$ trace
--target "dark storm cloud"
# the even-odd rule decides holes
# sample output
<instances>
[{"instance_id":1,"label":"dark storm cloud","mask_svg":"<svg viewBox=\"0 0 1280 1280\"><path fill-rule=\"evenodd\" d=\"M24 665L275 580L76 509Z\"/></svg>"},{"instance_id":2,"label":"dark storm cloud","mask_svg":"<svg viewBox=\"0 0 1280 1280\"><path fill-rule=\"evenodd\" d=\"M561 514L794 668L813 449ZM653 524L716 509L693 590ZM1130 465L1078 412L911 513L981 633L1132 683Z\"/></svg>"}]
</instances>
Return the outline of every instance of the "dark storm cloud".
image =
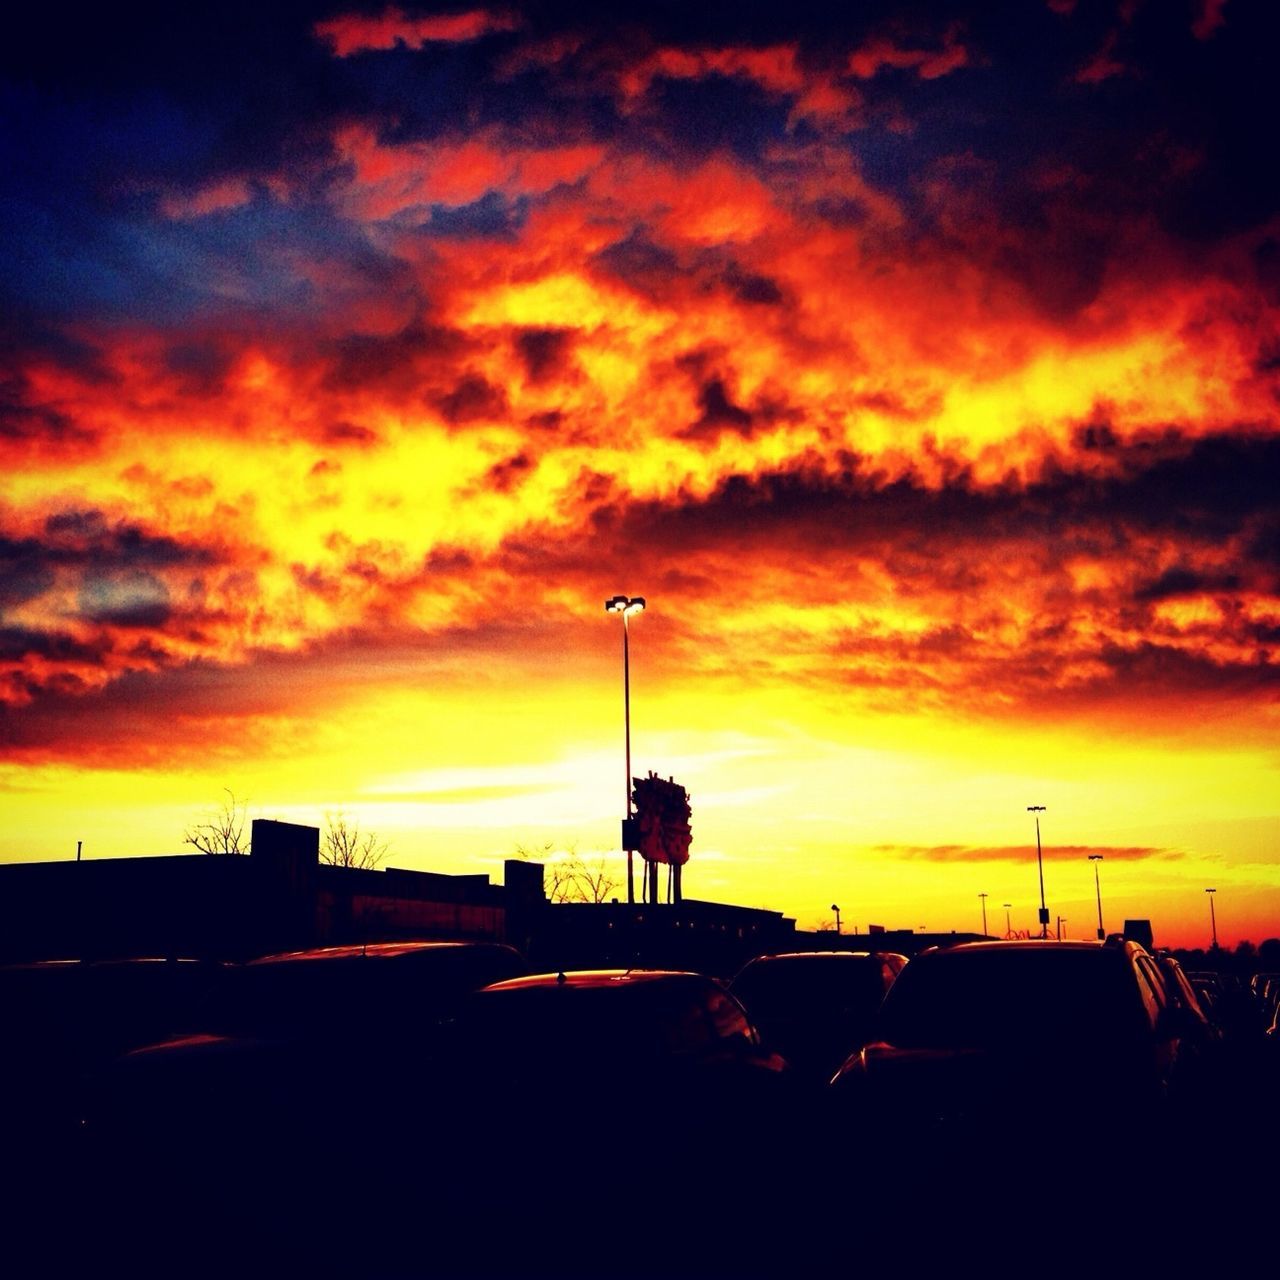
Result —
<instances>
[{"instance_id":1,"label":"dark storm cloud","mask_svg":"<svg viewBox=\"0 0 1280 1280\"><path fill-rule=\"evenodd\" d=\"M1073 530L1130 528L1213 541L1254 531L1256 519L1269 520L1280 485L1280 440L1258 436L1163 441L1114 449L1115 473L1104 477L1057 462L1037 481L980 487L959 467L942 488L910 475L889 479L875 465L848 454L840 471L817 461L776 472L726 478L706 500L605 508L595 514L597 535L617 526L620 542L641 536L678 545L714 545L727 538L761 542L813 538L838 545L961 537L1010 538L1050 531L1068 538Z\"/></svg>"},{"instance_id":2,"label":"dark storm cloud","mask_svg":"<svg viewBox=\"0 0 1280 1280\"><path fill-rule=\"evenodd\" d=\"M1218 575L1206 574L1187 567L1177 566L1164 571L1154 580L1139 588L1135 593L1135 599L1146 602L1157 601L1201 594L1207 592L1234 592L1242 586L1239 576L1234 574Z\"/></svg>"},{"instance_id":3,"label":"dark storm cloud","mask_svg":"<svg viewBox=\"0 0 1280 1280\"><path fill-rule=\"evenodd\" d=\"M170 537L150 534L134 524L111 523L97 510L69 510L47 517L41 536L0 537L0 605L11 607L36 600L54 587L62 573L70 573L78 584L79 610L86 620L129 626L162 626L169 617L169 591L155 574L180 567L199 568L215 562L217 553L206 547L185 545Z\"/></svg>"},{"instance_id":4,"label":"dark storm cloud","mask_svg":"<svg viewBox=\"0 0 1280 1280\"><path fill-rule=\"evenodd\" d=\"M516 337L517 347L530 380L536 383L551 379L562 375L571 357L573 332L565 329L530 329L521 330Z\"/></svg>"},{"instance_id":5,"label":"dark storm cloud","mask_svg":"<svg viewBox=\"0 0 1280 1280\"><path fill-rule=\"evenodd\" d=\"M431 323L419 317L390 334L348 334L318 345L317 354L326 367L324 378L327 387L337 390L377 389L395 396L410 395L420 392L423 381L435 379L437 367L446 371L470 351L473 341L458 331Z\"/></svg>"},{"instance_id":6,"label":"dark storm cloud","mask_svg":"<svg viewBox=\"0 0 1280 1280\"><path fill-rule=\"evenodd\" d=\"M507 405L505 394L501 388L493 385L480 374L470 373L459 379L452 389L435 400L436 405L443 417L450 423L459 424L482 419L499 419L504 415Z\"/></svg>"}]
</instances>

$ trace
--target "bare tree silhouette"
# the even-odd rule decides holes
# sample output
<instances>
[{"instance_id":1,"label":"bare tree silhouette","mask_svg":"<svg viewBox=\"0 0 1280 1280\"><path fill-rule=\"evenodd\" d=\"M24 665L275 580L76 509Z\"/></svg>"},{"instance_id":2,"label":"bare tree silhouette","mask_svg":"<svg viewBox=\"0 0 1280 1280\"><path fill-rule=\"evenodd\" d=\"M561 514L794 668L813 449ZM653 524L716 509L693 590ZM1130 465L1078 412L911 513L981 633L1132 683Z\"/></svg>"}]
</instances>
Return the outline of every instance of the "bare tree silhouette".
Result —
<instances>
[{"instance_id":1,"label":"bare tree silhouette","mask_svg":"<svg viewBox=\"0 0 1280 1280\"><path fill-rule=\"evenodd\" d=\"M331 865L359 869L376 869L386 855L389 846L373 832L362 833L357 822L347 819L344 814L326 814L326 826L322 836L319 861Z\"/></svg>"},{"instance_id":2,"label":"bare tree silhouette","mask_svg":"<svg viewBox=\"0 0 1280 1280\"><path fill-rule=\"evenodd\" d=\"M247 815L247 801L240 801L230 789L224 788L226 798L220 809L206 821L191 826L184 834L184 843L191 845L202 853L209 855L244 855L250 853L250 843L244 834Z\"/></svg>"},{"instance_id":3,"label":"bare tree silhouette","mask_svg":"<svg viewBox=\"0 0 1280 1280\"><path fill-rule=\"evenodd\" d=\"M535 849L521 844L516 844L516 857L521 860L541 862L544 868L544 888L548 901L555 903L601 903L607 901L618 886L619 880L608 868L604 855L593 855L589 862L578 853L575 844L559 851L554 841L546 841Z\"/></svg>"}]
</instances>

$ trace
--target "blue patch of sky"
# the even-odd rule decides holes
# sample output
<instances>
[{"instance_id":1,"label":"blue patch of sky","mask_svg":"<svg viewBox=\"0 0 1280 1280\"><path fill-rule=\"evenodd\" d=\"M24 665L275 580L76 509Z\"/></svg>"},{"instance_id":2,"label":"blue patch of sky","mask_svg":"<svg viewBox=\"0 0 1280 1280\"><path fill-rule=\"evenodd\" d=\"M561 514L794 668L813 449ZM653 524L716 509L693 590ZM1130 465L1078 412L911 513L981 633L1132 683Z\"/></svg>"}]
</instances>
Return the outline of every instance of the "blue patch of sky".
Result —
<instances>
[{"instance_id":1,"label":"blue patch of sky","mask_svg":"<svg viewBox=\"0 0 1280 1280\"><path fill-rule=\"evenodd\" d=\"M435 237L457 239L482 238L514 238L523 227L527 218L530 202L527 196L508 201L499 193L490 191L476 201L460 206L435 204L430 207L430 216L420 224L422 230Z\"/></svg>"},{"instance_id":2,"label":"blue patch of sky","mask_svg":"<svg viewBox=\"0 0 1280 1280\"><path fill-rule=\"evenodd\" d=\"M298 262L344 260L352 275L373 285L393 272L359 229L337 218L321 203L285 207L260 191L247 204L176 222L140 206L109 214L90 212L71 200L0 199L0 219L9 229L10 269L0 281L0 295L50 316L91 316L104 322L143 319L155 324L179 324L190 317L228 308L292 312L315 304L315 286L297 266Z\"/></svg>"},{"instance_id":3,"label":"blue patch of sky","mask_svg":"<svg viewBox=\"0 0 1280 1280\"><path fill-rule=\"evenodd\" d=\"M712 76L701 80L657 80L651 88L645 110L636 116L659 146L682 156L702 157L727 152L746 164L757 164L768 146L788 137L787 122L792 100L765 94L759 87L742 78Z\"/></svg>"}]
</instances>

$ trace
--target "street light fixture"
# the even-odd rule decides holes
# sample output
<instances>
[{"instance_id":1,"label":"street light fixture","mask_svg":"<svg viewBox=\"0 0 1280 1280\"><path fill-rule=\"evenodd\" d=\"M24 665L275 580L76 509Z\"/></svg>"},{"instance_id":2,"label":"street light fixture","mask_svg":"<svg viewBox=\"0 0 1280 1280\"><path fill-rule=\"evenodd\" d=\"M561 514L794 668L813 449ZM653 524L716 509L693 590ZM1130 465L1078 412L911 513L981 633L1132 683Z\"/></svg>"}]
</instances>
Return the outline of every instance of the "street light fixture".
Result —
<instances>
[{"instance_id":1,"label":"street light fixture","mask_svg":"<svg viewBox=\"0 0 1280 1280\"><path fill-rule=\"evenodd\" d=\"M1009 938L1012 934L1010 915L1011 903L1005 902L1003 906L1006 912L1006 933L1005 937Z\"/></svg>"},{"instance_id":2,"label":"street light fixture","mask_svg":"<svg viewBox=\"0 0 1280 1280\"><path fill-rule=\"evenodd\" d=\"M1212 941L1212 947L1215 952L1219 949L1219 945L1216 930L1216 915L1214 907L1214 896L1216 893L1216 888L1205 888L1206 894L1210 895L1209 899L1211 911Z\"/></svg>"},{"instance_id":3,"label":"street light fixture","mask_svg":"<svg viewBox=\"0 0 1280 1280\"><path fill-rule=\"evenodd\" d=\"M629 698L629 633L628 620L631 615L643 611L646 604L644 597L630 597L618 595L604 602L607 612L621 615L623 623L625 766L625 816L629 822L632 815L632 797ZM629 904L634 904L633 850L627 848L627 884Z\"/></svg>"},{"instance_id":4,"label":"street light fixture","mask_svg":"<svg viewBox=\"0 0 1280 1280\"><path fill-rule=\"evenodd\" d=\"M1105 859L1103 854L1090 854L1087 859L1094 864L1095 876L1095 884L1097 896L1097 905L1098 917L1097 936L1100 941L1105 939L1100 891L1100 884L1098 863Z\"/></svg>"},{"instance_id":5,"label":"street light fixture","mask_svg":"<svg viewBox=\"0 0 1280 1280\"><path fill-rule=\"evenodd\" d=\"M1039 911L1039 920L1042 930L1041 935L1042 939L1047 938L1047 928L1050 918L1045 899L1043 868L1039 814L1047 808L1043 805L1033 805L1027 807L1027 811L1035 813L1037 845L1037 855L1041 904Z\"/></svg>"},{"instance_id":6,"label":"street light fixture","mask_svg":"<svg viewBox=\"0 0 1280 1280\"><path fill-rule=\"evenodd\" d=\"M988 930L987 925L986 904L986 900L989 895L985 892L980 892L978 895L981 900L982 910L982 931L984 938L987 936Z\"/></svg>"},{"instance_id":7,"label":"street light fixture","mask_svg":"<svg viewBox=\"0 0 1280 1280\"><path fill-rule=\"evenodd\" d=\"M835 914L836 924L836 932L839 937L841 931L841 920L840 909L838 905L832 903L831 908Z\"/></svg>"}]
</instances>

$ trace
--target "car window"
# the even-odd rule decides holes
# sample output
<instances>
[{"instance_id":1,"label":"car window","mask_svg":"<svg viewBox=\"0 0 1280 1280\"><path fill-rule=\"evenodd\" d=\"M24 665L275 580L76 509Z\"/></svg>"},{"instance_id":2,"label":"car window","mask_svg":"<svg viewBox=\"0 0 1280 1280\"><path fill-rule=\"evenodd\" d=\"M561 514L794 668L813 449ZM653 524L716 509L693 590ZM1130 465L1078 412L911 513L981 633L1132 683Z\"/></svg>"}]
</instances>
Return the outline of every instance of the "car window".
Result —
<instances>
[{"instance_id":1,"label":"car window","mask_svg":"<svg viewBox=\"0 0 1280 1280\"><path fill-rule=\"evenodd\" d=\"M872 1013L878 1008L887 985L880 962L871 957L798 956L756 960L745 968L732 983L731 991L762 1023L771 1019L823 1015L844 1010Z\"/></svg>"},{"instance_id":2,"label":"car window","mask_svg":"<svg viewBox=\"0 0 1280 1280\"><path fill-rule=\"evenodd\" d=\"M1141 1028L1141 1009L1134 996L1134 982L1125 976L1124 957L1100 951L1011 950L1007 951L942 952L917 957L905 967L886 996L881 1017L880 1034L890 1043L904 1047L982 1047L994 1045L1087 1044L1101 1037L1136 1034Z\"/></svg>"},{"instance_id":3,"label":"car window","mask_svg":"<svg viewBox=\"0 0 1280 1280\"><path fill-rule=\"evenodd\" d=\"M717 989L711 987L707 996L706 1005L712 1029L716 1038L723 1041L737 1039L750 1043L755 1043L756 1037L754 1030L741 1008L732 997Z\"/></svg>"},{"instance_id":4,"label":"car window","mask_svg":"<svg viewBox=\"0 0 1280 1280\"><path fill-rule=\"evenodd\" d=\"M1135 964L1139 978L1139 991L1150 1021L1154 1025L1160 1013L1167 1005L1167 997L1161 980L1153 962L1147 956L1137 956Z\"/></svg>"}]
</instances>

